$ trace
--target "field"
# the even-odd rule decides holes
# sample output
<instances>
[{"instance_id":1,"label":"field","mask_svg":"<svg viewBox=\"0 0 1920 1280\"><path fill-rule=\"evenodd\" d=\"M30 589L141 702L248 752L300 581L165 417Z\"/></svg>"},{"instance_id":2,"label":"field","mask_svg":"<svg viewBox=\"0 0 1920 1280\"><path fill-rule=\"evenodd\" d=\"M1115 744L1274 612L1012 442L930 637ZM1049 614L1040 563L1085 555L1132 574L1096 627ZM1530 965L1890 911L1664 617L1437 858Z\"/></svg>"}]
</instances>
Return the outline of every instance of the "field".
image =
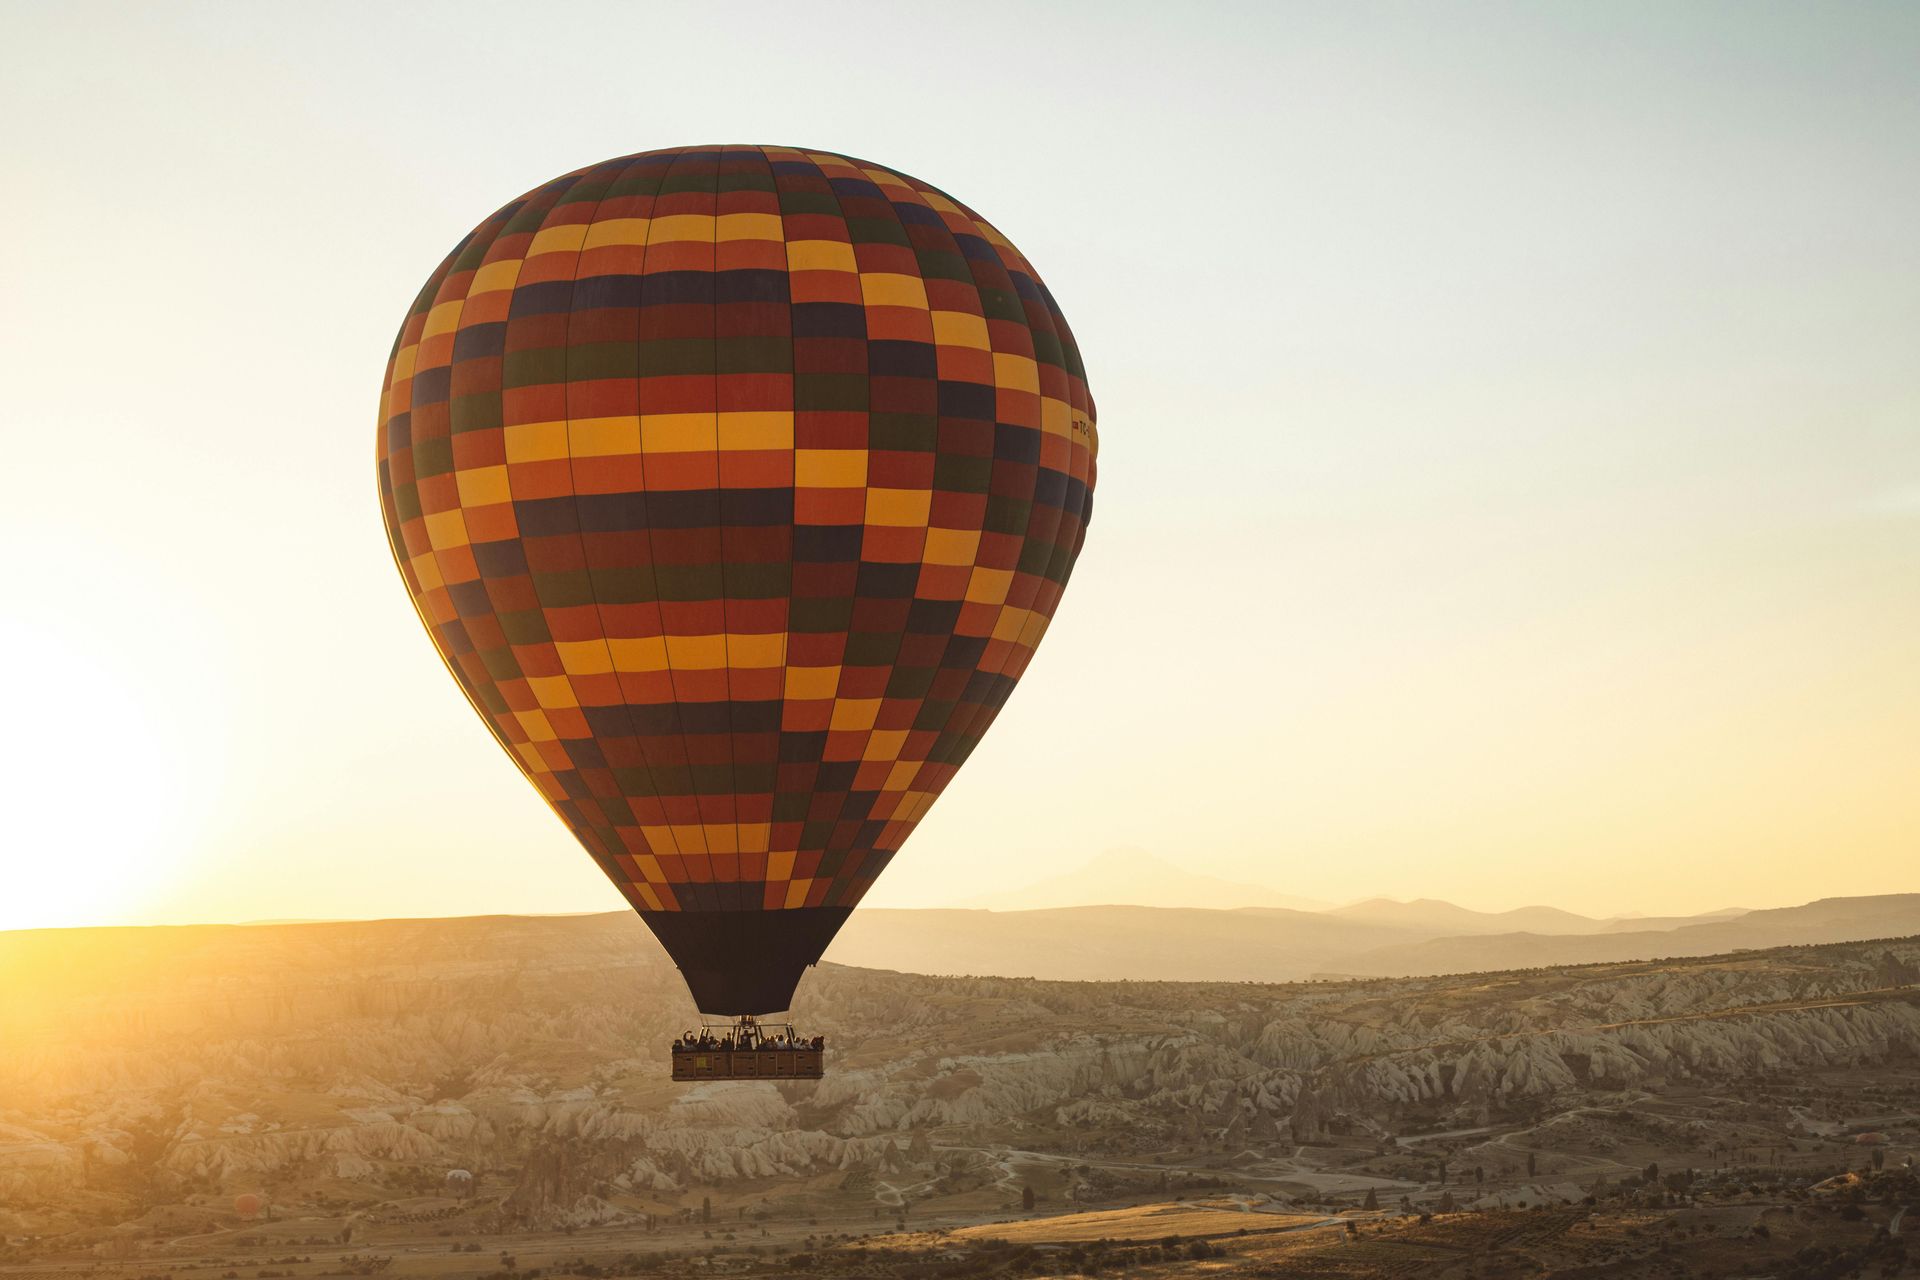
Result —
<instances>
[{"instance_id":1,"label":"field","mask_svg":"<svg viewBox=\"0 0 1920 1280\"><path fill-rule=\"evenodd\" d=\"M1304 1215L1195 1204L1151 1204L1120 1209L973 1226L948 1233L956 1240L1003 1240L1015 1244L1154 1240L1174 1236L1190 1239L1290 1230L1328 1221L1325 1215Z\"/></svg>"}]
</instances>

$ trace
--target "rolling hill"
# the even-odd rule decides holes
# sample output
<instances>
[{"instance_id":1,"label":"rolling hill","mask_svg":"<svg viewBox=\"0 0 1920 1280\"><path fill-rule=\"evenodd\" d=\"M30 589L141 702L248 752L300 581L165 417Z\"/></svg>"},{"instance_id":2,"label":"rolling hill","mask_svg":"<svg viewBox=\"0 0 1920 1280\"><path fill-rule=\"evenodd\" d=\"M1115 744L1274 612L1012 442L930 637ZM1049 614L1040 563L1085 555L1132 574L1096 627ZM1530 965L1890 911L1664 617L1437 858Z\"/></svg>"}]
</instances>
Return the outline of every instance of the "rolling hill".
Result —
<instances>
[{"instance_id":1,"label":"rolling hill","mask_svg":"<svg viewBox=\"0 0 1920 1280\"><path fill-rule=\"evenodd\" d=\"M1678 928L1581 935L1552 935L1530 932L1468 937L1440 937L1388 945L1350 957L1342 967L1349 973L1388 976L1406 976L1706 955L1789 946L1845 942L1908 934L1920 929L1920 893L1824 899L1797 907L1752 911L1733 918L1685 924Z\"/></svg>"},{"instance_id":2,"label":"rolling hill","mask_svg":"<svg viewBox=\"0 0 1920 1280\"><path fill-rule=\"evenodd\" d=\"M1288 981L1326 974L1409 976L1715 954L1740 950L1909 935L1920 931L1920 893L1833 899L1731 917L1682 918L1677 927L1608 930L1605 922L1540 907L1499 914L1471 912L1445 903L1359 904L1369 910L1313 912L1263 907L1224 910L1129 906L1084 906L1032 911L862 909L854 915L826 956L837 963L904 971L1093 980ZM1521 919L1543 926L1563 917L1571 923L1564 932L1494 923Z\"/></svg>"}]
</instances>

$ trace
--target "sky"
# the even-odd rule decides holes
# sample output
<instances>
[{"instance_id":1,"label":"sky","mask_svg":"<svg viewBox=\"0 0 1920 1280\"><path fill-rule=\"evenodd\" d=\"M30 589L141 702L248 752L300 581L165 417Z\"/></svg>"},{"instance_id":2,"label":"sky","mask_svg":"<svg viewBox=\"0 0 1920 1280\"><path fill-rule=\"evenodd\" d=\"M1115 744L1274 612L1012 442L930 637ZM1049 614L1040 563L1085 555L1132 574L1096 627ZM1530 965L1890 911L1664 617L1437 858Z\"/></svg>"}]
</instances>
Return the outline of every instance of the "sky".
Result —
<instances>
[{"instance_id":1,"label":"sky","mask_svg":"<svg viewBox=\"0 0 1920 1280\"><path fill-rule=\"evenodd\" d=\"M13 720L0 748L0 927L617 909L623 904L471 714L415 620L385 547L372 472L376 403L388 347L418 286L463 232L513 195L584 163L655 147L723 141L795 144L869 158L938 185L985 213L1039 267L1075 327L1100 409L1101 480L1085 553L1047 640L998 724L867 900L882 906L943 906L1060 873L1113 848L1140 849L1194 871L1330 901L1432 895L1490 911L1539 901L1596 914L1688 912L1920 889L1920 53L1920 8L1904 4L1126 4L978 5L32 4L4 0L0 46L0 369L6 565L0 632Z\"/></svg>"}]
</instances>

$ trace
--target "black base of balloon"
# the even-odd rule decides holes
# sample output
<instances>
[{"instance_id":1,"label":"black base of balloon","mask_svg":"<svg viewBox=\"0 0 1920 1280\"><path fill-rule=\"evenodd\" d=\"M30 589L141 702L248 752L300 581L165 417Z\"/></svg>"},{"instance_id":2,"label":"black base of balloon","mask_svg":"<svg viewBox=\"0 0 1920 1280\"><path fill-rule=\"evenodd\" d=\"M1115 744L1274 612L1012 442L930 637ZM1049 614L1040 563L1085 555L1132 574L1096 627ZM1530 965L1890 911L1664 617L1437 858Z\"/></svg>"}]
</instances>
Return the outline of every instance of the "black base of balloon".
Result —
<instances>
[{"instance_id":1,"label":"black base of balloon","mask_svg":"<svg viewBox=\"0 0 1920 1280\"><path fill-rule=\"evenodd\" d=\"M799 978L816 961L850 914L851 907L819 907L763 911L740 910L653 912L639 913L680 969L700 1012L713 1015L754 1016L790 1009Z\"/></svg>"}]
</instances>

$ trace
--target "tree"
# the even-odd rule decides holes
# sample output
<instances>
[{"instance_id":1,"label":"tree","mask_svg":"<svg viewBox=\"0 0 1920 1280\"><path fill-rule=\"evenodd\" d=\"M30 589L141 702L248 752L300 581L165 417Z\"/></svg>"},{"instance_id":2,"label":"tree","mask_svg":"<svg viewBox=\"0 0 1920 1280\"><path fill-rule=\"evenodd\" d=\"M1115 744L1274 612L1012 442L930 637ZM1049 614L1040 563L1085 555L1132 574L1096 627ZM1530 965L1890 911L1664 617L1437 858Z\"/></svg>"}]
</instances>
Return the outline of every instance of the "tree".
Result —
<instances>
[{"instance_id":1,"label":"tree","mask_svg":"<svg viewBox=\"0 0 1920 1280\"><path fill-rule=\"evenodd\" d=\"M1527 1157L1527 1173L1529 1177L1537 1175L1537 1154L1530 1151Z\"/></svg>"},{"instance_id":2,"label":"tree","mask_svg":"<svg viewBox=\"0 0 1920 1280\"><path fill-rule=\"evenodd\" d=\"M1443 1214L1456 1212L1456 1205L1452 1192L1449 1190L1442 1193L1438 1206L1438 1211Z\"/></svg>"},{"instance_id":3,"label":"tree","mask_svg":"<svg viewBox=\"0 0 1920 1280\"><path fill-rule=\"evenodd\" d=\"M147 1196L157 1196L162 1169L162 1162L173 1142L172 1130L165 1115L143 1119L125 1126L131 1140L126 1146L127 1168Z\"/></svg>"},{"instance_id":4,"label":"tree","mask_svg":"<svg viewBox=\"0 0 1920 1280\"><path fill-rule=\"evenodd\" d=\"M1658 1183L1661 1175L1657 1161L1649 1164L1644 1172L1644 1181L1650 1185Z\"/></svg>"},{"instance_id":5,"label":"tree","mask_svg":"<svg viewBox=\"0 0 1920 1280\"><path fill-rule=\"evenodd\" d=\"M703 1223L707 1223L711 1221L712 1209L710 1196L703 1196L700 1214L700 1219Z\"/></svg>"},{"instance_id":6,"label":"tree","mask_svg":"<svg viewBox=\"0 0 1920 1280\"><path fill-rule=\"evenodd\" d=\"M1379 1207L1377 1194L1375 1188L1369 1187L1366 1194L1363 1204L1363 1208L1370 1211L1377 1210Z\"/></svg>"},{"instance_id":7,"label":"tree","mask_svg":"<svg viewBox=\"0 0 1920 1280\"><path fill-rule=\"evenodd\" d=\"M1031 1184L1023 1185L1021 1197L1021 1206L1024 1211L1033 1211L1036 1205L1036 1196Z\"/></svg>"}]
</instances>

